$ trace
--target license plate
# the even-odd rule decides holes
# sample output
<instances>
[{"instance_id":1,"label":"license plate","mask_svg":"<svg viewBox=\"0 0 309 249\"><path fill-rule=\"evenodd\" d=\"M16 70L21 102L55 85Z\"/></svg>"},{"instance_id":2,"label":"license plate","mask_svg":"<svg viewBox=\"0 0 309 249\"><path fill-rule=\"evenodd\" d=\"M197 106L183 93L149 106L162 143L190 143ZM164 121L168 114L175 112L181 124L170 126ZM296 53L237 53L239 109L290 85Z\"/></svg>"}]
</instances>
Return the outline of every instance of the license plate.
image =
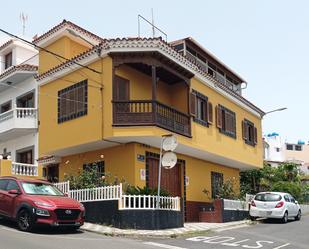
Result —
<instances>
[{"instance_id":1,"label":"license plate","mask_svg":"<svg viewBox=\"0 0 309 249\"><path fill-rule=\"evenodd\" d=\"M271 215L272 211L259 211L259 215L262 217L267 217L265 216Z\"/></svg>"}]
</instances>

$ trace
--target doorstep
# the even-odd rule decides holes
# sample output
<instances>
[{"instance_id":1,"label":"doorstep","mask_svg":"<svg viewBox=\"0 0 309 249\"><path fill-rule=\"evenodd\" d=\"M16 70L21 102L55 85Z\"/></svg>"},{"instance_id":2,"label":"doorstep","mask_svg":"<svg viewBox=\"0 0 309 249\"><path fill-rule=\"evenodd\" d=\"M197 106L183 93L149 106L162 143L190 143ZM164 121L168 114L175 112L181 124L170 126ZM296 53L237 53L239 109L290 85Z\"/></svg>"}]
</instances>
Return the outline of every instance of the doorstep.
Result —
<instances>
[{"instance_id":1,"label":"doorstep","mask_svg":"<svg viewBox=\"0 0 309 249\"><path fill-rule=\"evenodd\" d=\"M193 233L214 231L228 229L238 228L250 225L252 222L248 220L244 220L242 221L238 221L222 223L185 223L183 228L178 228L157 230L144 230L126 229L122 229L116 228L109 226L90 223L85 223L81 228L81 230L97 233L110 236L139 237L146 237L167 238L187 235Z\"/></svg>"}]
</instances>

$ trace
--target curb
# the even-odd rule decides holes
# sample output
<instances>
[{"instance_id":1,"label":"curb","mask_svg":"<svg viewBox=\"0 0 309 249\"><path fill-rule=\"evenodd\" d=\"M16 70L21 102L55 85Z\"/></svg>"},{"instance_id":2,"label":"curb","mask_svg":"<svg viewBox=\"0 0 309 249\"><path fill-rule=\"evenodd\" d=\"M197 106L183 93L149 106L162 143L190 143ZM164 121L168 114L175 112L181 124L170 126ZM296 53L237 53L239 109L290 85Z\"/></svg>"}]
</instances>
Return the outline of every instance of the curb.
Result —
<instances>
[{"instance_id":1,"label":"curb","mask_svg":"<svg viewBox=\"0 0 309 249\"><path fill-rule=\"evenodd\" d=\"M154 230L127 230L104 226L104 229L102 226L94 224L87 224L80 228L81 230L95 233L107 236L116 237L144 238L176 238L182 236L194 235L194 234L214 232L222 230L226 230L248 226L254 224L254 223L248 220L243 221L231 224L222 223L223 225L218 225L213 227L202 229L204 228L196 229L188 227L183 227L178 229Z\"/></svg>"}]
</instances>

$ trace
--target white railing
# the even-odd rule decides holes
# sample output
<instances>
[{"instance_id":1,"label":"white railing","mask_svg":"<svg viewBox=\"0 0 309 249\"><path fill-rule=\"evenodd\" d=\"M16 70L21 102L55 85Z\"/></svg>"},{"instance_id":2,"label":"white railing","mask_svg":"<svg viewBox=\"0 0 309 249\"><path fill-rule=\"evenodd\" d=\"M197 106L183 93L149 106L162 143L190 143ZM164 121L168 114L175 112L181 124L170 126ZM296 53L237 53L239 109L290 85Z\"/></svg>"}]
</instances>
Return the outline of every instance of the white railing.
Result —
<instances>
[{"instance_id":1,"label":"white railing","mask_svg":"<svg viewBox=\"0 0 309 249\"><path fill-rule=\"evenodd\" d=\"M120 201L119 209L125 210L142 209L157 209L157 196L143 195L122 195L122 199ZM160 200L159 209L162 210L169 210L180 211L180 198L178 197L162 197L161 195Z\"/></svg>"},{"instance_id":2,"label":"white railing","mask_svg":"<svg viewBox=\"0 0 309 249\"><path fill-rule=\"evenodd\" d=\"M69 194L70 190L70 183L71 182L68 181L64 182L54 183L54 187L55 185L62 193Z\"/></svg>"},{"instance_id":3,"label":"white railing","mask_svg":"<svg viewBox=\"0 0 309 249\"><path fill-rule=\"evenodd\" d=\"M69 190L68 195L72 198L77 200L81 202L100 201L109 200L118 200L121 198L122 190L122 184L113 186L108 186L93 188L85 189Z\"/></svg>"},{"instance_id":4,"label":"white railing","mask_svg":"<svg viewBox=\"0 0 309 249\"><path fill-rule=\"evenodd\" d=\"M248 210L248 203L245 202L247 201L235 200L224 199L224 209L227 210Z\"/></svg>"},{"instance_id":5,"label":"white railing","mask_svg":"<svg viewBox=\"0 0 309 249\"><path fill-rule=\"evenodd\" d=\"M24 118L36 118L37 114L37 109L35 108L15 108L0 114L0 122L3 122L10 119L15 118L21 119Z\"/></svg>"},{"instance_id":6,"label":"white railing","mask_svg":"<svg viewBox=\"0 0 309 249\"><path fill-rule=\"evenodd\" d=\"M29 164L22 163L12 162L12 175L32 176L38 176L38 167L37 165Z\"/></svg>"}]
</instances>

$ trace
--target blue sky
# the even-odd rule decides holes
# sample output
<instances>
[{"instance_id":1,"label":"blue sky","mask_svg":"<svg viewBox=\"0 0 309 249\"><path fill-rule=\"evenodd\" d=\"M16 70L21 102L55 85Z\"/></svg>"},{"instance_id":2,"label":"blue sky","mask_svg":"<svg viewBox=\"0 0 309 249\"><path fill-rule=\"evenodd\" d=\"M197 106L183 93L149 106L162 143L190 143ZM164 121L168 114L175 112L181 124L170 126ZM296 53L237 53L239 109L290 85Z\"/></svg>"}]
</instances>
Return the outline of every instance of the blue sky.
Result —
<instances>
[{"instance_id":1,"label":"blue sky","mask_svg":"<svg viewBox=\"0 0 309 249\"><path fill-rule=\"evenodd\" d=\"M261 0L252 1L244 0L214 0L169 1L165 0L147 1L132 0L128 1L68 1L40 1L29 0L25 1L6 1L0 17L0 27L20 36L22 29L19 16L22 11L28 15L28 20L26 30L26 36L31 37L37 34L41 34L65 19L69 20L103 37L108 38L112 37L137 36L137 15L141 14L147 18L151 19L151 8L154 9L155 24L167 33L169 41L189 36L193 37L248 81L248 87L244 92L244 96L261 108L266 111L272 110L280 107L288 107L286 111L272 113L263 118L263 133L277 132L289 141L295 142L299 139L309 141L309 130L306 125L309 121L309 78L307 74L309 67L308 59L309 55L309 1ZM150 35L150 28L142 24L142 34L146 36Z\"/></svg>"}]
</instances>

